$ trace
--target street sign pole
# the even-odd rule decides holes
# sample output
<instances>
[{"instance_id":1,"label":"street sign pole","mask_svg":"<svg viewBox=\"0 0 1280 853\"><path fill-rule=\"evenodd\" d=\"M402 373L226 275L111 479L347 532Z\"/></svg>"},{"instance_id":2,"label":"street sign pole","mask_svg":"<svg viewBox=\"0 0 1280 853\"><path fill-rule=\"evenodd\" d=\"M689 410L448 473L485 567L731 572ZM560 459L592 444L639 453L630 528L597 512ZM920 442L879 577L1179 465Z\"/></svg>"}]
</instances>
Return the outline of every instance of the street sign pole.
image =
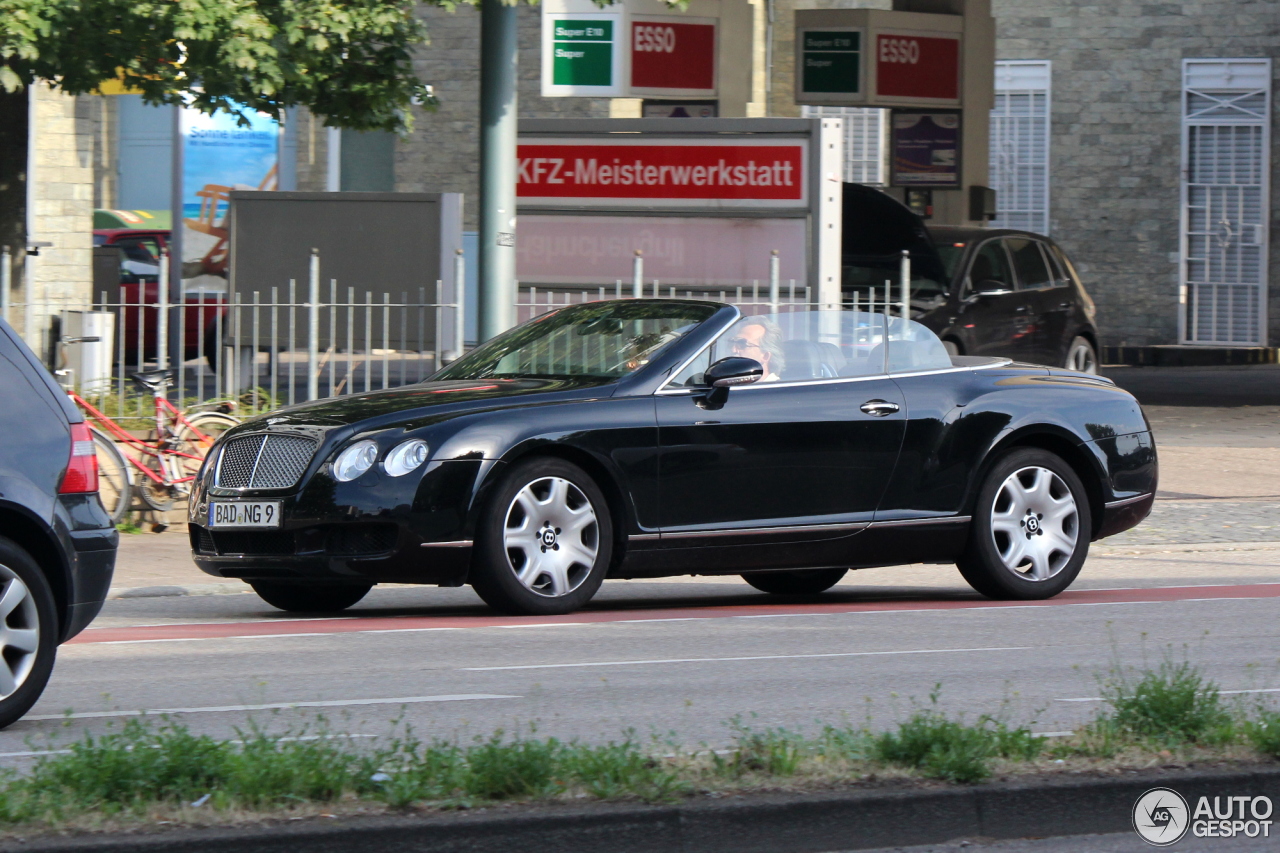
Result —
<instances>
[{"instance_id":1,"label":"street sign pole","mask_svg":"<svg viewBox=\"0 0 1280 853\"><path fill-rule=\"evenodd\" d=\"M517 133L517 8L497 0L481 0L481 168L478 291L479 337L482 342L515 325L515 260Z\"/></svg>"}]
</instances>

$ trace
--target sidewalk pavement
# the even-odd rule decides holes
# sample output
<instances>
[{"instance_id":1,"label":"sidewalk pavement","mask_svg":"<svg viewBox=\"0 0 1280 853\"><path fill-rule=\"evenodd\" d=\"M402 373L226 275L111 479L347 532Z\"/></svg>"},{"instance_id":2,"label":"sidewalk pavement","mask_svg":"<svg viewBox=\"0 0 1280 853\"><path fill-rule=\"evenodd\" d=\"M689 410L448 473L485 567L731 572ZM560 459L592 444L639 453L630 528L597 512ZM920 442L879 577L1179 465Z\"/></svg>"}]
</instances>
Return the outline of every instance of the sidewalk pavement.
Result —
<instances>
[{"instance_id":1,"label":"sidewalk pavement","mask_svg":"<svg viewBox=\"0 0 1280 853\"><path fill-rule=\"evenodd\" d=\"M1187 408L1151 406L1145 408L1155 431L1161 467L1158 500L1150 520L1134 530L1098 544L1093 552L1099 557L1168 546L1180 550L1197 543L1217 543L1215 547L1247 546L1280 549L1280 406L1248 406L1232 408ZM111 598L220 594L250 591L243 581L213 577L198 571L191 559L183 506L168 513L171 524L164 533L122 534ZM856 584L910 584L938 576L934 568L917 572L897 567L856 572ZM666 582L741 582L735 575L720 579L707 577L670 579Z\"/></svg>"}]
</instances>

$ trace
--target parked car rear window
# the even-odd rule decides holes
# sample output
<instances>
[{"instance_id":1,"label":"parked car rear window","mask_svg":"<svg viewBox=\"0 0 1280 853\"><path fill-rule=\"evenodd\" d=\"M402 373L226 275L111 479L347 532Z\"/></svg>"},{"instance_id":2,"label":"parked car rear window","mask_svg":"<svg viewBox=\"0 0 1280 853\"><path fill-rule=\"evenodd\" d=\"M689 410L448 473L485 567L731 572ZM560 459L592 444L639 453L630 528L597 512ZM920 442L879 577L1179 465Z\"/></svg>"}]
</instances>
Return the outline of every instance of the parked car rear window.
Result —
<instances>
[{"instance_id":1,"label":"parked car rear window","mask_svg":"<svg viewBox=\"0 0 1280 853\"><path fill-rule=\"evenodd\" d=\"M1037 241L1021 238L1007 238L1006 244L1013 259L1013 263L1020 289L1026 290L1048 288L1052 283L1052 278Z\"/></svg>"}]
</instances>

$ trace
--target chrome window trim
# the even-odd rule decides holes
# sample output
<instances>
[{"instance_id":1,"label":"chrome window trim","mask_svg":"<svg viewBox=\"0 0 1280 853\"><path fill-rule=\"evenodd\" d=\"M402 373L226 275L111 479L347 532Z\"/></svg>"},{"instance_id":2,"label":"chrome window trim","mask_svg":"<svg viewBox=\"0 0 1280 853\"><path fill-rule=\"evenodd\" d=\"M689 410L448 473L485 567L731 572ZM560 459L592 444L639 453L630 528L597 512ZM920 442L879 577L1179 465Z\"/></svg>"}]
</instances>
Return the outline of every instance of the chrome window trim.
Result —
<instances>
[{"instance_id":1,"label":"chrome window trim","mask_svg":"<svg viewBox=\"0 0 1280 853\"><path fill-rule=\"evenodd\" d=\"M735 313L715 335L702 347L673 370L667 378L659 386L653 394L659 394L665 391L670 383L690 364L705 352L734 324L744 316L736 305L729 305L734 309ZM687 389L674 389L682 391Z\"/></svg>"},{"instance_id":2,"label":"chrome window trim","mask_svg":"<svg viewBox=\"0 0 1280 853\"><path fill-rule=\"evenodd\" d=\"M735 387L734 392L792 387L848 383L893 378L902 378L943 374L1003 367L1013 363L1011 358L993 357L993 361L987 364L958 366L906 372L873 374L861 376L785 381L763 383L759 382ZM653 393L663 396L676 396L707 392L709 387L683 388L668 389L664 387Z\"/></svg>"}]
</instances>

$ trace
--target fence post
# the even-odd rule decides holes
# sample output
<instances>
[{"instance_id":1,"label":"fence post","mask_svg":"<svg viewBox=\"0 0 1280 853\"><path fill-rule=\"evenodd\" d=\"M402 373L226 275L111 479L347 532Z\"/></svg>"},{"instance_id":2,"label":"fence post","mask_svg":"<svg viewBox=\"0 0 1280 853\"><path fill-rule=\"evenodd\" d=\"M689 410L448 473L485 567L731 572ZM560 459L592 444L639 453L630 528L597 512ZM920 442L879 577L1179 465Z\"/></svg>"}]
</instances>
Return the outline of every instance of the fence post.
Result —
<instances>
[{"instance_id":1,"label":"fence post","mask_svg":"<svg viewBox=\"0 0 1280 853\"><path fill-rule=\"evenodd\" d=\"M907 324L910 319L909 309L911 270L909 250L902 250L900 263L899 278L901 300L900 307L900 315L903 320L903 333L905 338L908 329Z\"/></svg>"},{"instance_id":2,"label":"fence post","mask_svg":"<svg viewBox=\"0 0 1280 853\"><path fill-rule=\"evenodd\" d=\"M633 297L638 299L643 297L643 274L644 268L643 255L642 251L637 249L635 252L633 263Z\"/></svg>"},{"instance_id":3,"label":"fence post","mask_svg":"<svg viewBox=\"0 0 1280 853\"><path fill-rule=\"evenodd\" d=\"M9 320L12 279L12 258L10 248L6 245L0 248L0 319Z\"/></svg>"},{"instance_id":4,"label":"fence post","mask_svg":"<svg viewBox=\"0 0 1280 853\"><path fill-rule=\"evenodd\" d=\"M771 250L770 263L769 298L772 313L777 313L779 309L780 295L780 261L778 249Z\"/></svg>"},{"instance_id":5,"label":"fence post","mask_svg":"<svg viewBox=\"0 0 1280 853\"><path fill-rule=\"evenodd\" d=\"M307 400L314 400L318 398L318 348L320 287L319 280L319 259L318 248L311 248L309 276L308 333Z\"/></svg>"},{"instance_id":6,"label":"fence post","mask_svg":"<svg viewBox=\"0 0 1280 853\"><path fill-rule=\"evenodd\" d=\"M465 352L465 257L463 251L460 247L456 252L454 262L454 292L455 310L454 314L455 330L455 348L450 360L460 358Z\"/></svg>"},{"instance_id":7,"label":"fence post","mask_svg":"<svg viewBox=\"0 0 1280 853\"><path fill-rule=\"evenodd\" d=\"M157 369L162 370L168 368L168 343L169 275L167 251L162 249L158 277L158 301L157 336ZM145 293L144 288L140 288L140 293Z\"/></svg>"}]
</instances>

